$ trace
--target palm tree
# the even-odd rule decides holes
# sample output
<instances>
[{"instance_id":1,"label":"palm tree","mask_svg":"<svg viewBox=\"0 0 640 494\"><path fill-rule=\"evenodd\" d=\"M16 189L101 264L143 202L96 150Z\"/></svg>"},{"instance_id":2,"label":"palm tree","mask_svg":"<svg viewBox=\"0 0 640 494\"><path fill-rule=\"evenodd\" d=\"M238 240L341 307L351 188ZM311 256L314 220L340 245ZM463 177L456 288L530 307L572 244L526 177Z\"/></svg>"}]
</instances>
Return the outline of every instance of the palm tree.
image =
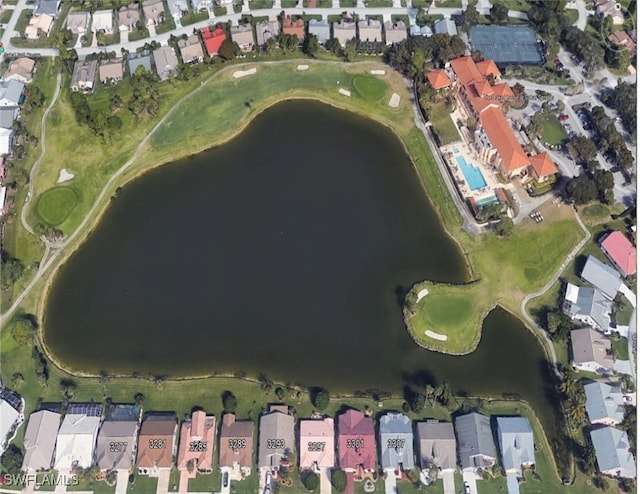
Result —
<instances>
[{"instance_id":1,"label":"palm tree","mask_svg":"<svg viewBox=\"0 0 640 494\"><path fill-rule=\"evenodd\" d=\"M567 397L569 397L577 393L578 389L576 380L572 378L569 374L564 374L562 381L559 387L563 394Z\"/></svg>"}]
</instances>

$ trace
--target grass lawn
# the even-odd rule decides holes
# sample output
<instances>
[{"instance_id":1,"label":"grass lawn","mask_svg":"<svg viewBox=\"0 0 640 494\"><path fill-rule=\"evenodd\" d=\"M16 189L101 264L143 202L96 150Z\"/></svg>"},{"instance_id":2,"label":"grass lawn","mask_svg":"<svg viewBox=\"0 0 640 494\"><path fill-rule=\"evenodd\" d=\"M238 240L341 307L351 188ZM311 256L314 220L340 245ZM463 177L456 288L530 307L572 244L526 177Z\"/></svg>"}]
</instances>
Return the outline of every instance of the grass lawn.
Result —
<instances>
[{"instance_id":1,"label":"grass lawn","mask_svg":"<svg viewBox=\"0 0 640 494\"><path fill-rule=\"evenodd\" d=\"M14 11L13 9L6 9L0 17L0 23L4 24L8 23L11 18Z\"/></svg>"},{"instance_id":2,"label":"grass lawn","mask_svg":"<svg viewBox=\"0 0 640 494\"><path fill-rule=\"evenodd\" d=\"M365 0L365 6L368 8L379 8L392 7L393 3L392 0Z\"/></svg>"},{"instance_id":3,"label":"grass lawn","mask_svg":"<svg viewBox=\"0 0 640 494\"><path fill-rule=\"evenodd\" d=\"M579 13L577 9L565 9L563 13L563 15L567 20L569 25L572 25L576 23L579 17Z\"/></svg>"},{"instance_id":4,"label":"grass lawn","mask_svg":"<svg viewBox=\"0 0 640 494\"><path fill-rule=\"evenodd\" d=\"M54 226L61 224L69 215L78 202L78 196L76 192L72 187L57 187L50 189L40 196L37 205L37 211L42 220L48 224Z\"/></svg>"},{"instance_id":5,"label":"grass lawn","mask_svg":"<svg viewBox=\"0 0 640 494\"><path fill-rule=\"evenodd\" d=\"M129 32L129 38L128 36L129 41L136 41L147 38L150 36L148 29L144 28L145 29L139 29Z\"/></svg>"},{"instance_id":6,"label":"grass lawn","mask_svg":"<svg viewBox=\"0 0 640 494\"><path fill-rule=\"evenodd\" d=\"M214 15L217 16L222 16L226 15L226 11L227 13L226 7L215 6L213 7Z\"/></svg>"},{"instance_id":7,"label":"grass lawn","mask_svg":"<svg viewBox=\"0 0 640 494\"><path fill-rule=\"evenodd\" d=\"M24 33L24 31L29 22L33 12L29 9L22 10L18 19L15 26L15 31L20 33Z\"/></svg>"},{"instance_id":8,"label":"grass lawn","mask_svg":"<svg viewBox=\"0 0 640 494\"><path fill-rule=\"evenodd\" d=\"M555 116L551 116L548 118L544 119L542 126L542 138L543 142L554 145L560 145L564 143L568 140L568 136L559 120Z\"/></svg>"},{"instance_id":9,"label":"grass lawn","mask_svg":"<svg viewBox=\"0 0 640 494\"><path fill-rule=\"evenodd\" d=\"M438 8L462 8L462 1L460 0L436 0L436 5L434 5Z\"/></svg>"},{"instance_id":10,"label":"grass lawn","mask_svg":"<svg viewBox=\"0 0 640 494\"><path fill-rule=\"evenodd\" d=\"M424 8L431 4L431 0L427 1L428 0L412 0L412 7L415 8Z\"/></svg>"},{"instance_id":11,"label":"grass lawn","mask_svg":"<svg viewBox=\"0 0 640 494\"><path fill-rule=\"evenodd\" d=\"M619 339L611 339L611 344L612 350L618 360L629 360L628 344L628 340L624 337L620 337Z\"/></svg>"},{"instance_id":12,"label":"grass lawn","mask_svg":"<svg viewBox=\"0 0 640 494\"><path fill-rule=\"evenodd\" d=\"M159 34L166 33L166 32L174 30L176 28L175 21L173 17L174 16L167 16L165 22L164 22L160 24L155 27L156 33Z\"/></svg>"},{"instance_id":13,"label":"grass lawn","mask_svg":"<svg viewBox=\"0 0 640 494\"><path fill-rule=\"evenodd\" d=\"M181 18L181 22L183 26L190 25L202 21L207 20L209 17L208 12L190 12Z\"/></svg>"},{"instance_id":14,"label":"grass lawn","mask_svg":"<svg viewBox=\"0 0 640 494\"><path fill-rule=\"evenodd\" d=\"M136 474L135 475L135 481L133 484L129 484L127 491L128 494L138 494L151 493L156 492L157 480L158 479L143 475Z\"/></svg>"},{"instance_id":15,"label":"grass lawn","mask_svg":"<svg viewBox=\"0 0 640 494\"><path fill-rule=\"evenodd\" d=\"M363 98L369 101L378 101L387 93L387 84L383 81L373 76L363 75L359 75L354 77L352 83L358 94Z\"/></svg>"},{"instance_id":16,"label":"grass lawn","mask_svg":"<svg viewBox=\"0 0 640 494\"><path fill-rule=\"evenodd\" d=\"M615 312L616 320L617 324L625 326L629 324L632 312L633 312L633 307L629 301L625 297L621 297L619 305Z\"/></svg>"},{"instance_id":17,"label":"grass lawn","mask_svg":"<svg viewBox=\"0 0 640 494\"><path fill-rule=\"evenodd\" d=\"M451 117L450 112L445 103L439 103L431 106L429 120L438 139L440 145L444 145L459 141L461 140L461 137L456 126Z\"/></svg>"},{"instance_id":18,"label":"grass lawn","mask_svg":"<svg viewBox=\"0 0 640 494\"><path fill-rule=\"evenodd\" d=\"M500 0L502 1L496 2L506 6L510 10L518 11L523 12L528 12L531 6L526 0Z\"/></svg>"},{"instance_id":19,"label":"grass lawn","mask_svg":"<svg viewBox=\"0 0 640 494\"><path fill-rule=\"evenodd\" d=\"M357 4L357 0L340 0L340 7L343 8L355 8Z\"/></svg>"},{"instance_id":20,"label":"grass lawn","mask_svg":"<svg viewBox=\"0 0 640 494\"><path fill-rule=\"evenodd\" d=\"M282 8L295 8L297 4L297 0L282 0L281 3Z\"/></svg>"},{"instance_id":21,"label":"grass lawn","mask_svg":"<svg viewBox=\"0 0 640 494\"><path fill-rule=\"evenodd\" d=\"M272 8L273 2L270 0L250 0L249 2L249 6L250 10L255 10L268 9Z\"/></svg>"}]
</instances>

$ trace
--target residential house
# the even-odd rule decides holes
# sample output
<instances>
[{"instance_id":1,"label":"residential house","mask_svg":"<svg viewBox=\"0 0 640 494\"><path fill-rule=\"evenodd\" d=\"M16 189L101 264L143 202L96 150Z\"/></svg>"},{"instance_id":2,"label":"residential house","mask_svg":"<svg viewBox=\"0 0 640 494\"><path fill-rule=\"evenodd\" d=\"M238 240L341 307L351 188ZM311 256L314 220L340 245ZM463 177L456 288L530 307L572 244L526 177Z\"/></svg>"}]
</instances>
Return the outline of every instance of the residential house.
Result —
<instances>
[{"instance_id":1,"label":"residential house","mask_svg":"<svg viewBox=\"0 0 640 494\"><path fill-rule=\"evenodd\" d=\"M423 470L429 470L433 466L437 467L439 471L443 472L456 470L456 442L453 424L449 422L439 422L435 419L417 423L417 436L419 447L420 468Z\"/></svg>"},{"instance_id":2,"label":"residential house","mask_svg":"<svg viewBox=\"0 0 640 494\"><path fill-rule=\"evenodd\" d=\"M553 177L558 173L558 169L551 157L547 152L543 152L529 157L530 164L529 171L529 175L535 180L540 183Z\"/></svg>"},{"instance_id":3,"label":"residential house","mask_svg":"<svg viewBox=\"0 0 640 494\"><path fill-rule=\"evenodd\" d=\"M394 23L390 21L386 21L384 25L386 44L391 45L407 39L407 27L403 21L399 21Z\"/></svg>"},{"instance_id":4,"label":"residential house","mask_svg":"<svg viewBox=\"0 0 640 494\"><path fill-rule=\"evenodd\" d=\"M496 419L497 427L497 433L500 447L502 462L502 466L507 474L515 474L520 478L524 477L522 471L522 467L528 467L535 464L535 454L533 433L528 419L524 417L499 417Z\"/></svg>"},{"instance_id":5,"label":"residential house","mask_svg":"<svg viewBox=\"0 0 640 494\"><path fill-rule=\"evenodd\" d=\"M176 437L178 425L176 414L171 413L149 413L142 423L139 436L137 464L139 474L154 477L158 477L161 471L167 472L171 470L176 453Z\"/></svg>"},{"instance_id":6,"label":"residential house","mask_svg":"<svg viewBox=\"0 0 640 494\"><path fill-rule=\"evenodd\" d=\"M359 40L362 42L382 42L382 26L380 21L368 18L368 19L359 21L358 24Z\"/></svg>"},{"instance_id":7,"label":"residential house","mask_svg":"<svg viewBox=\"0 0 640 494\"><path fill-rule=\"evenodd\" d=\"M611 343L608 338L591 328L582 328L571 331L571 349L572 365L579 370L601 374L607 374L611 372L614 366L614 360L611 354Z\"/></svg>"},{"instance_id":8,"label":"residential house","mask_svg":"<svg viewBox=\"0 0 640 494\"><path fill-rule=\"evenodd\" d=\"M168 6L170 14L173 18L176 26L176 28L182 27L181 22L182 17L188 12L188 7L185 0L168 0Z\"/></svg>"},{"instance_id":9,"label":"residential house","mask_svg":"<svg viewBox=\"0 0 640 494\"><path fill-rule=\"evenodd\" d=\"M0 128L0 155L10 155L12 154L14 139L14 132L12 129Z\"/></svg>"},{"instance_id":10,"label":"residential house","mask_svg":"<svg viewBox=\"0 0 640 494\"><path fill-rule=\"evenodd\" d=\"M100 10L93 13L92 25L92 29L94 33L99 33L107 35L112 35L114 30L113 17L113 10Z\"/></svg>"},{"instance_id":11,"label":"residential house","mask_svg":"<svg viewBox=\"0 0 640 494\"><path fill-rule=\"evenodd\" d=\"M100 404L75 404L69 407L58 432L55 455L54 468L58 470L69 470L77 466L88 469L93 463L97 435L101 420L102 408Z\"/></svg>"},{"instance_id":12,"label":"residential house","mask_svg":"<svg viewBox=\"0 0 640 494\"><path fill-rule=\"evenodd\" d=\"M630 450L630 446L628 436L626 432L607 425L606 427L594 430L590 432L591 440L595 450L598 469L601 473L615 477L630 478L636 478L636 462Z\"/></svg>"},{"instance_id":13,"label":"residential house","mask_svg":"<svg viewBox=\"0 0 640 494\"><path fill-rule=\"evenodd\" d=\"M625 32L621 30L615 30L612 34L608 36L608 40L614 44L626 48L629 52L631 57L635 57L636 53L636 44L631 37Z\"/></svg>"},{"instance_id":14,"label":"residential house","mask_svg":"<svg viewBox=\"0 0 640 494\"><path fill-rule=\"evenodd\" d=\"M387 413L379 419L379 434L380 464L382 468L389 476L395 474L396 478L400 479L403 471L413 470L415 464L413 447L414 441L412 425L411 421L406 415L399 413Z\"/></svg>"},{"instance_id":15,"label":"residential house","mask_svg":"<svg viewBox=\"0 0 640 494\"><path fill-rule=\"evenodd\" d=\"M297 38L299 43L303 43L305 36L305 27L304 20L300 18L293 20L290 15L286 15L282 20L282 33L290 35L295 35Z\"/></svg>"},{"instance_id":16,"label":"residential house","mask_svg":"<svg viewBox=\"0 0 640 494\"><path fill-rule=\"evenodd\" d=\"M342 47L345 47L348 42L356 38L356 22L347 22L343 20L341 21L333 23L333 37L337 39Z\"/></svg>"},{"instance_id":17,"label":"residential house","mask_svg":"<svg viewBox=\"0 0 640 494\"><path fill-rule=\"evenodd\" d=\"M618 270L624 277L633 276L636 272L636 263L637 253L635 247L621 231L613 231L605 236L600 242L601 249Z\"/></svg>"},{"instance_id":18,"label":"residential house","mask_svg":"<svg viewBox=\"0 0 640 494\"><path fill-rule=\"evenodd\" d=\"M50 16L53 18L57 17L59 10L61 2L60 0L38 0L34 11L34 15L39 16L45 14Z\"/></svg>"},{"instance_id":19,"label":"residential house","mask_svg":"<svg viewBox=\"0 0 640 494\"><path fill-rule=\"evenodd\" d=\"M89 29L90 22L91 16L90 12L72 11L67 16L65 24L66 29L70 30L74 34L78 35L82 35L86 34Z\"/></svg>"},{"instance_id":20,"label":"residential house","mask_svg":"<svg viewBox=\"0 0 640 494\"><path fill-rule=\"evenodd\" d=\"M450 19L438 19L434 24L434 30L436 34L448 34L451 36L457 35L457 29L454 21Z\"/></svg>"},{"instance_id":21,"label":"residential house","mask_svg":"<svg viewBox=\"0 0 640 494\"><path fill-rule=\"evenodd\" d=\"M254 45L254 41L253 30L251 24L244 24L246 25L231 26L230 31L231 39L236 43L237 43L243 53L245 53L253 51Z\"/></svg>"},{"instance_id":22,"label":"residential house","mask_svg":"<svg viewBox=\"0 0 640 494\"><path fill-rule=\"evenodd\" d=\"M47 470L51 468L61 416L60 414L46 410L42 410L33 413L30 415L24 437L23 445L25 451L22 465L22 469L28 473L36 471Z\"/></svg>"},{"instance_id":23,"label":"residential house","mask_svg":"<svg viewBox=\"0 0 640 494\"><path fill-rule=\"evenodd\" d=\"M146 21L146 26L155 26L164 22L165 20L165 15L164 8L162 0L144 0L142 3L142 7Z\"/></svg>"},{"instance_id":24,"label":"residential house","mask_svg":"<svg viewBox=\"0 0 640 494\"><path fill-rule=\"evenodd\" d=\"M193 12L197 12L206 11L211 11L213 7L212 1L210 0L190 0ZM224 0L222 3L226 3Z\"/></svg>"},{"instance_id":25,"label":"residential house","mask_svg":"<svg viewBox=\"0 0 640 494\"><path fill-rule=\"evenodd\" d=\"M2 81L8 81L15 80L27 84L32 82L35 69L35 61L29 58L21 57L14 60L10 61L7 69L2 77Z\"/></svg>"},{"instance_id":26,"label":"residential house","mask_svg":"<svg viewBox=\"0 0 640 494\"><path fill-rule=\"evenodd\" d=\"M438 90L449 87L451 87L451 81L448 76L445 70L441 69L435 69L437 70L432 70L427 73L427 78L433 89Z\"/></svg>"},{"instance_id":27,"label":"residential house","mask_svg":"<svg viewBox=\"0 0 640 494\"><path fill-rule=\"evenodd\" d=\"M219 25L214 31L210 31L209 27L205 27L200 30L205 46L207 52L209 56L213 56L218 54L222 44L226 39L226 35L223 29Z\"/></svg>"},{"instance_id":28,"label":"residential house","mask_svg":"<svg viewBox=\"0 0 640 494\"><path fill-rule=\"evenodd\" d=\"M410 18L410 26L409 31L411 36L420 36L429 37L433 35L433 31L430 27L426 25L422 26L418 26L415 22L415 18Z\"/></svg>"},{"instance_id":29,"label":"residential house","mask_svg":"<svg viewBox=\"0 0 640 494\"><path fill-rule=\"evenodd\" d=\"M339 467L349 473L355 473L356 480L362 480L363 474L375 472L376 466L376 441L373 420L358 410L349 410L338 417L338 459Z\"/></svg>"},{"instance_id":30,"label":"residential house","mask_svg":"<svg viewBox=\"0 0 640 494\"><path fill-rule=\"evenodd\" d=\"M141 67L147 72L151 73L151 57L150 52L145 50L141 52L133 52L128 55L128 66L130 75L135 75L139 67Z\"/></svg>"},{"instance_id":31,"label":"residential house","mask_svg":"<svg viewBox=\"0 0 640 494\"><path fill-rule=\"evenodd\" d=\"M326 43L331 37L330 30L330 25L328 21L324 18L320 20L314 19L309 20L308 25L308 31L310 35L315 35L319 43L322 44Z\"/></svg>"},{"instance_id":32,"label":"residential house","mask_svg":"<svg viewBox=\"0 0 640 494\"><path fill-rule=\"evenodd\" d=\"M568 283L567 285L563 307L563 311L573 320L582 322L594 328L604 332L610 331L611 321L612 303L603 296L601 292L592 287L578 286Z\"/></svg>"},{"instance_id":33,"label":"residential house","mask_svg":"<svg viewBox=\"0 0 640 494\"><path fill-rule=\"evenodd\" d=\"M96 462L100 470L108 472L113 470L128 471L132 468L137 448L137 435L139 427L139 420L128 421L110 420L105 420L98 435L96 451Z\"/></svg>"},{"instance_id":34,"label":"residential house","mask_svg":"<svg viewBox=\"0 0 640 494\"><path fill-rule=\"evenodd\" d=\"M219 466L223 472L229 472L231 479L238 480L251 474L253 462L253 439L254 423L249 420L237 420L234 414L227 413L223 415L220 433L220 449Z\"/></svg>"},{"instance_id":35,"label":"residential house","mask_svg":"<svg viewBox=\"0 0 640 494\"><path fill-rule=\"evenodd\" d=\"M206 414L204 410L197 410L192 413L191 420L184 421L181 426L180 439L178 454L177 467L181 474L189 478L195 478L197 473L208 474L212 473L213 469L213 455L215 447L215 441L216 421L215 416Z\"/></svg>"},{"instance_id":36,"label":"residential house","mask_svg":"<svg viewBox=\"0 0 640 494\"><path fill-rule=\"evenodd\" d=\"M124 61L122 57L111 60L101 60L99 67L99 78L101 83L109 83L114 84L122 80L124 76Z\"/></svg>"},{"instance_id":37,"label":"residential house","mask_svg":"<svg viewBox=\"0 0 640 494\"><path fill-rule=\"evenodd\" d=\"M466 415L460 416L455 419L455 429L461 465L463 470L472 471L479 469L484 469L492 467L496 461L496 450L491 430L490 419L483 415L476 413L471 413Z\"/></svg>"},{"instance_id":38,"label":"residential house","mask_svg":"<svg viewBox=\"0 0 640 494\"><path fill-rule=\"evenodd\" d=\"M603 382L595 381L584 385L584 389L586 398L586 410L590 423L595 424L615 425L621 422L624 418L624 407L623 394L620 386L612 385Z\"/></svg>"},{"instance_id":39,"label":"residential house","mask_svg":"<svg viewBox=\"0 0 640 494\"><path fill-rule=\"evenodd\" d=\"M40 15L31 17L24 33L27 39L36 40L43 36L48 37L53 26L54 21L54 17L47 14L42 14Z\"/></svg>"},{"instance_id":40,"label":"residential house","mask_svg":"<svg viewBox=\"0 0 640 494\"><path fill-rule=\"evenodd\" d=\"M93 92L95 82L95 78L98 62L95 60L79 60L75 62L71 80L71 90L76 91Z\"/></svg>"},{"instance_id":41,"label":"residential house","mask_svg":"<svg viewBox=\"0 0 640 494\"><path fill-rule=\"evenodd\" d=\"M596 13L601 17L611 17L614 25L620 25L624 24L625 17L619 6L619 2L616 0L595 0L596 9Z\"/></svg>"},{"instance_id":42,"label":"residential house","mask_svg":"<svg viewBox=\"0 0 640 494\"><path fill-rule=\"evenodd\" d=\"M24 401L18 394L5 388L0 393L0 452L3 452L8 444L13 438L13 433L16 429L22 423L24 418L22 414L24 407ZM6 131L6 129L0 129L0 131Z\"/></svg>"},{"instance_id":43,"label":"residential house","mask_svg":"<svg viewBox=\"0 0 640 494\"><path fill-rule=\"evenodd\" d=\"M178 46L182 59L185 64L194 64L203 62L204 54L200 40L200 38L196 35L191 35L186 40L180 39L178 42Z\"/></svg>"},{"instance_id":44,"label":"residential house","mask_svg":"<svg viewBox=\"0 0 640 494\"><path fill-rule=\"evenodd\" d=\"M0 106L17 106L22 103L24 88L24 84L16 80L10 80L9 82L0 82Z\"/></svg>"},{"instance_id":45,"label":"residential house","mask_svg":"<svg viewBox=\"0 0 640 494\"><path fill-rule=\"evenodd\" d=\"M295 419L289 412L287 405L272 405L267 413L263 414L260 418L258 467L262 469L267 469L273 473L276 474L281 464L285 464L294 459L295 445L294 427Z\"/></svg>"},{"instance_id":46,"label":"residential house","mask_svg":"<svg viewBox=\"0 0 640 494\"><path fill-rule=\"evenodd\" d=\"M532 166L531 162L515 135L502 110L503 103L514 96L510 87L503 83L494 83L500 79L500 72L492 60L486 60L476 64L470 56L453 59L450 64L454 78L454 89L461 110L479 126L473 133L473 147L481 161L498 169L504 178L524 177L531 176L536 179L544 178L548 173L541 173L549 167ZM545 157L541 156L537 159L544 162ZM494 84L489 83L489 79L493 79Z\"/></svg>"},{"instance_id":47,"label":"residential house","mask_svg":"<svg viewBox=\"0 0 640 494\"><path fill-rule=\"evenodd\" d=\"M140 16L139 7L137 3L131 3L131 4L121 7L118 12L119 24L118 24L120 32L132 31L136 30L141 19Z\"/></svg>"},{"instance_id":48,"label":"residential house","mask_svg":"<svg viewBox=\"0 0 640 494\"><path fill-rule=\"evenodd\" d=\"M335 465L334 426L334 420L330 418L318 419L300 420L300 455L299 467L305 469L310 469L317 473L321 473L321 469L332 469Z\"/></svg>"},{"instance_id":49,"label":"residential house","mask_svg":"<svg viewBox=\"0 0 640 494\"><path fill-rule=\"evenodd\" d=\"M19 119L20 113L20 108L16 106L8 107L0 107L0 128L9 129L13 129L13 125L15 121Z\"/></svg>"},{"instance_id":50,"label":"residential house","mask_svg":"<svg viewBox=\"0 0 640 494\"><path fill-rule=\"evenodd\" d=\"M277 20L270 20L266 21L258 22L255 27L256 31L256 39L258 47L263 47L269 39L274 39L276 42L280 30L279 25Z\"/></svg>"},{"instance_id":51,"label":"residential house","mask_svg":"<svg viewBox=\"0 0 640 494\"><path fill-rule=\"evenodd\" d=\"M604 296L610 300L614 299L620 290L622 283L619 273L613 268L605 264L590 254L581 273L581 279L589 283L599 290Z\"/></svg>"},{"instance_id":52,"label":"residential house","mask_svg":"<svg viewBox=\"0 0 640 494\"><path fill-rule=\"evenodd\" d=\"M165 45L153 52L153 55L157 73L161 80L168 80L171 74L177 74L178 60L172 47L168 45Z\"/></svg>"}]
</instances>

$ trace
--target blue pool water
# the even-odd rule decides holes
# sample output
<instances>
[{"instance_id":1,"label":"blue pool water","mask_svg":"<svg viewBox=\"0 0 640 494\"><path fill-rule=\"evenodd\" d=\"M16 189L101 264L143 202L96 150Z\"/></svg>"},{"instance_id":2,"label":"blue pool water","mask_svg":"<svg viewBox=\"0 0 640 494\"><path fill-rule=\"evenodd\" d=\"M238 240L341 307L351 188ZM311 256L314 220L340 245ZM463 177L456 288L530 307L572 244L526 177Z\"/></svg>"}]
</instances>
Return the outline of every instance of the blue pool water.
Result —
<instances>
[{"instance_id":1,"label":"blue pool water","mask_svg":"<svg viewBox=\"0 0 640 494\"><path fill-rule=\"evenodd\" d=\"M472 191L479 189L486 186L487 184L482 173L479 168L476 167L467 163L465 159L461 156L456 156L456 160L464 176L467 183Z\"/></svg>"},{"instance_id":2,"label":"blue pool water","mask_svg":"<svg viewBox=\"0 0 640 494\"><path fill-rule=\"evenodd\" d=\"M458 153L460 152L458 148L456 147L454 147L453 150L453 152L457 154Z\"/></svg>"}]
</instances>

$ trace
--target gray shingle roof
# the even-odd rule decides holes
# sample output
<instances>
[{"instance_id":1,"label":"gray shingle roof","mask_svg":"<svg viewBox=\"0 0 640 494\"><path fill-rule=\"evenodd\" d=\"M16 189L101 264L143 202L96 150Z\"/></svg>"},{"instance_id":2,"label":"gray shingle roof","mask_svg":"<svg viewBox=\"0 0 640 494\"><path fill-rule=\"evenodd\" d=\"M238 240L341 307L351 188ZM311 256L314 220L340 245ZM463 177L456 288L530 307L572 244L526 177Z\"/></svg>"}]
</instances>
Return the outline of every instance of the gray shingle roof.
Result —
<instances>
[{"instance_id":1,"label":"gray shingle roof","mask_svg":"<svg viewBox=\"0 0 640 494\"><path fill-rule=\"evenodd\" d=\"M452 36L457 35L457 29L454 22L450 19L440 19L434 23L434 29L436 33L443 34L448 34Z\"/></svg>"},{"instance_id":2,"label":"gray shingle roof","mask_svg":"<svg viewBox=\"0 0 640 494\"><path fill-rule=\"evenodd\" d=\"M330 37L330 25L326 19L319 20L315 19L311 19L308 24L309 34L314 35L317 37L319 43L325 43Z\"/></svg>"},{"instance_id":3,"label":"gray shingle roof","mask_svg":"<svg viewBox=\"0 0 640 494\"><path fill-rule=\"evenodd\" d=\"M502 458L502 465L506 471L513 470L521 470L522 465L535 464L534 449L534 442L533 433L528 419L524 417L498 417L497 421L498 435Z\"/></svg>"},{"instance_id":4,"label":"gray shingle roof","mask_svg":"<svg viewBox=\"0 0 640 494\"><path fill-rule=\"evenodd\" d=\"M572 318L584 319L589 318L603 331L607 331L611 325L611 320L610 315L612 311L612 305L610 301L606 299L600 291L592 287L578 286L568 283L563 310Z\"/></svg>"},{"instance_id":5,"label":"gray shingle roof","mask_svg":"<svg viewBox=\"0 0 640 494\"><path fill-rule=\"evenodd\" d=\"M39 0L36 7L35 12L36 15L45 14L49 15L55 18L57 16L58 10L60 4L60 0Z\"/></svg>"},{"instance_id":6,"label":"gray shingle roof","mask_svg":"<svg viewBox=\"0 0 640 494\"><path fill-rule=\"evenodd\" d=\"M140 53L131 53L128 58L128 62L129 70L131 75L135 75L136 71L139 66L142 66L147 72L151 72L151 58L148 50Z\"/></svg>"},{"instance_id":7,"label":"gray shingle roof","mask_svg":"<svg viewBox=\"0 0 640 494\"><path fill-rule=\"evenodd\" d=\"M135 450L138 425L137 421L128 422L124 421L105 421L102 426L98 435L96 451L96 461L100 469L130 469L133 463L133 457Z\"/></svg>"},{"instance_id":8,"label":"gray shingle roof","mask_svg":"<svg viewBox=\"0 0 640 494\"><path fill-rule=\"evenodd\" d=\"M52 464L57 435L60 424L60 414L46 410L31 413L26 429L24 439L24 446L25 452L22 468L32 470L49 469Z\"/></svg>"},{"instance_id":9,"label":"gray shingle roof","mask_svg":"<svg viewBox=\"0 0 640 494\"><path fill-rule=\"evenodd\" d=\"M455 428L457 439L461 464L462 468L480 468L486 466L483 457L489 458L490 462L494 462L496 457L496 451L490 424L490 419L483 415L476 413L469 414L455 418Z\"/></svg>"},{"instance_id":10,"label":"gray shingle roof","mask_svg":"<svg viewBox=\"0 0 640 494\"><path fill-rule=\"evenodd\" d=\"M609 420L618 423L622 421L624 417L623 395L620 387L611 385L601 382L592 382L584 386L586 398L586 409L590 422L596 422L604 420Z\"/></svg>"},{"instance_id":11,"label":"gray shingle roof","mask_svg":"<svg viewBox=\"0 0 640 494\"><path fill-rule=\"evenodd\" d=\"M591 284L603 293L610 300L614 299L621 286L621 279L619 273L613 268L603 263L593 256L589 255L581 274L581 278Z\"/></svg>"},{"instance_id":12,"label":"gray shingle roof","mask_svg":"<svg viewBox=\"0 0 640 494\"><path fill-rule=\"evenodd\" d=\"M404 469L411 469L414 467L413 434L411 420L405 415L398 413L387 413L380 418L379 425L379 430L381 462L382 468L398 468L400 463Z\"/></svg>"},{"instance_id":13,"label":"gray shingle roof","mask_svg":"<svg viewBox=\"0 0 640 494\"><path fill-rule=\"evenodd\" d=\"M428 468L433 464L443 470L456 469L456 443L454 431L452 423L448 422L426 421L417 424L417 431L420 453L420 466L423 468Z\"/></svg>"},{"instance_id":14,"label":"gray shingle roof","mask_svg":"<svg viewBox=\"0 0 640 494\"><path fill-rule=\"evenodd\" d=\"M12 106L16 106L20 103L20 98L24 90L24 85L22 82L15 80L11 80L9 81L0 83L0 99L5 100Z\"/></svg>"},{"instance_id":15,"label":"gray shingle roof","mask_svg":"<svg viewBox=\"0 0 640 494\"><path fill-rule=\"evenodd\" d=\"M596 454L598 468L600 472L616 475L627 478L634 478L636 475L636 464L632 454L629 452L629 440L626 432L612 427L608 426L603 428L591 431L591 438Z\"/></svg>"},{"instance_id":16,"label":"gray shingle roof","mask_svg":"<svg viewBox=\"0 0 640 494\"><path fill-rule=\"evenodd\" d=\"M0 128L11 129L13 128L13 123L16 119L19 114L19 108L16 106L9 106L5 107L0 107Z\"/></svg>"},{"instance_id":17,"label":"gray shingle roof","mask_svg":"<svg viewBox=\"0 0 640 494\"><path fill-rule=\"evenodd\" d=\"M294 416L275 409L260 417L259 446L258 467L278 467L283 457L292 458L295 449L294 426Z\"/></svg>"},{"instance_id":18,"label":"gray shingle roof","mask_svg":"<svg viewBox=\"0 0 640 494\"><path fill-rule=\"evenodd\" d=\"M601 366L607 368L612 368L614 362L612 357L606 352L611 349L611 344L608 339L596 331L590 328L581 328L571 332L572 361L576 364L581 364L591 362L596 362Z\"/></svg>"}]
</instances>

